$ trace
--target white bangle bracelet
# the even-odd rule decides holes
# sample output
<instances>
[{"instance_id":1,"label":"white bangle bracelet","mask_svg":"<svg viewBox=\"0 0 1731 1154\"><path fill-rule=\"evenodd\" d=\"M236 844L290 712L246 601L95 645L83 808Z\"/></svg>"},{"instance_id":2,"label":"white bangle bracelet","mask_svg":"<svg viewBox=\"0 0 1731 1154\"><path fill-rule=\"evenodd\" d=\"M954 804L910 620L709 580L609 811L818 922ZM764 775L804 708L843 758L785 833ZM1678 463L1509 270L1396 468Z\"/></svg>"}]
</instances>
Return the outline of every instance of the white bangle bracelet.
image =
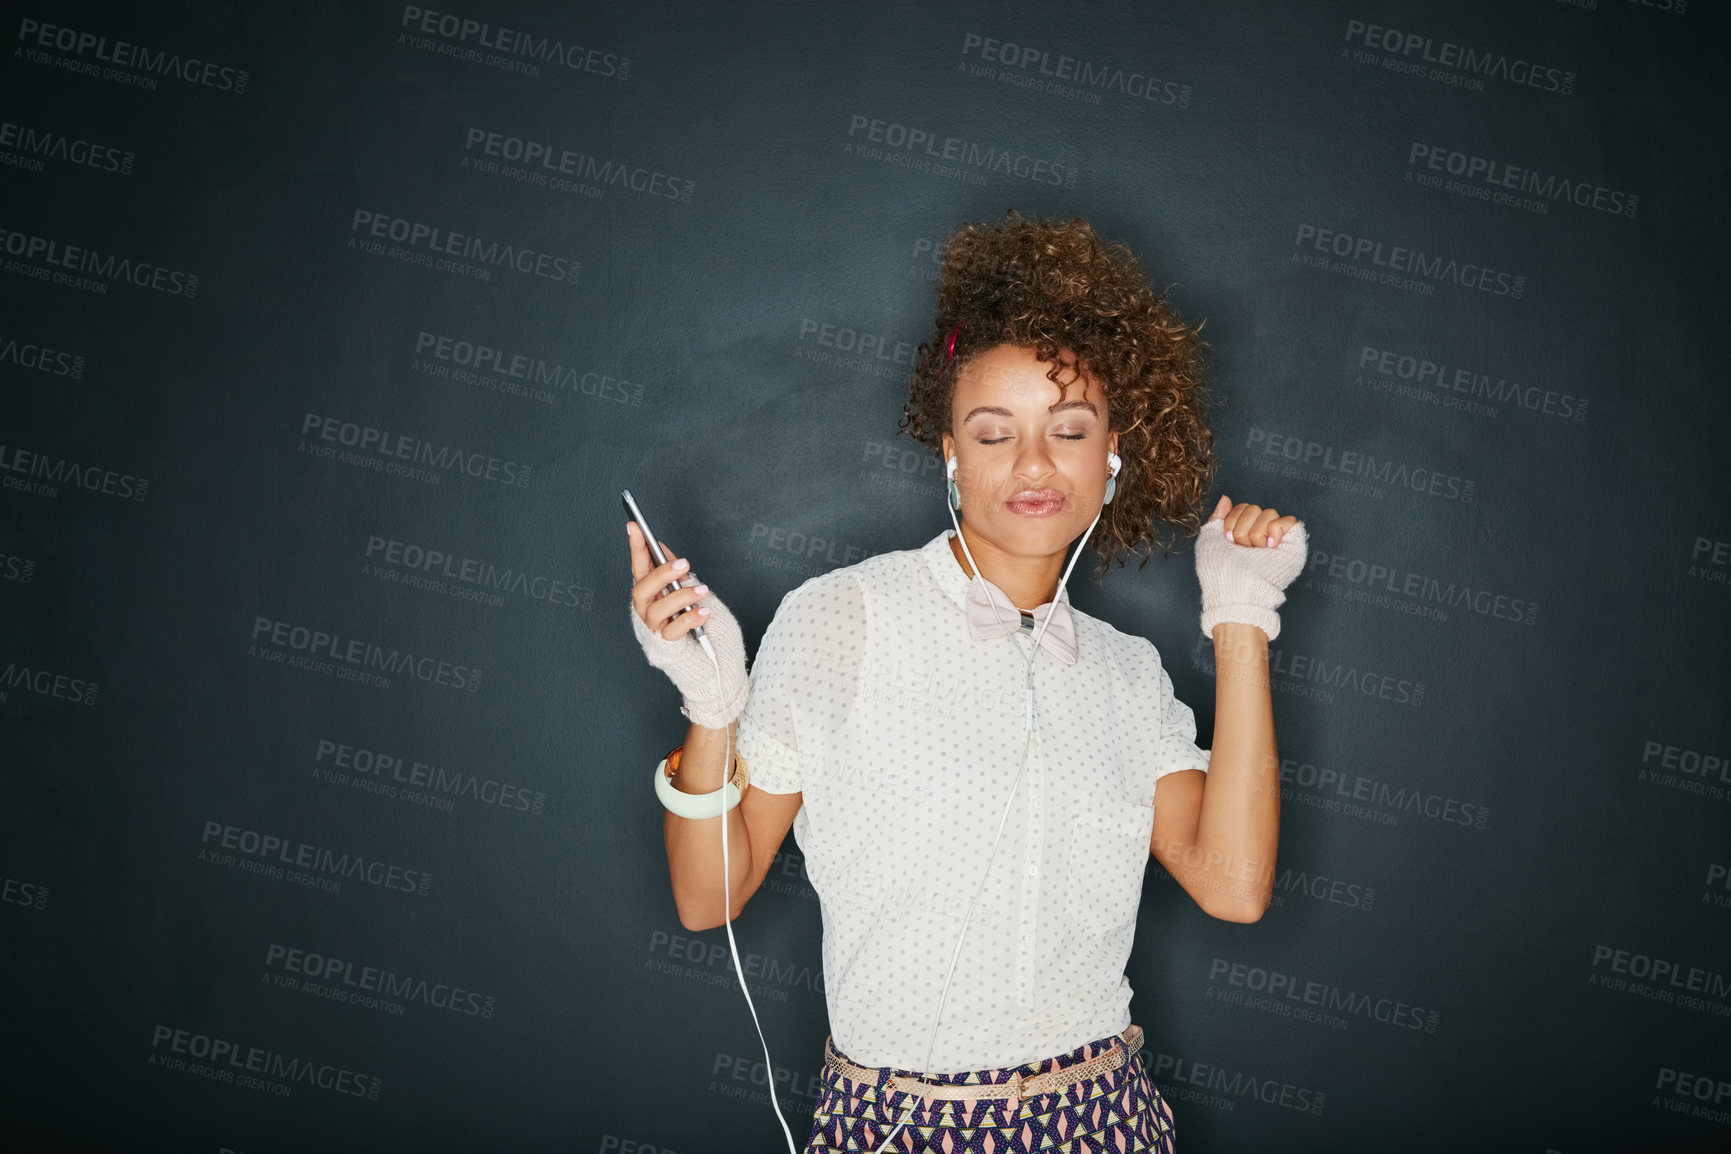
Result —
<instances>
[{"instance_id":1,"label":"white bangle bracelet","mask_svg":"<svg viewBox=\"0 0 1731 1154\"><path fill-rule=\"evenodd\" d=\"M676 816L691 820L703 820L720 816L739 804L743 793L739 784L743 775L743 759L736 759L738 767L734 778L719 789L702 794L687 793L676 788L666 773L667 759L663 758L654 771L654 787L658 799L665 808Z\"/></svg>"}]
</instances>

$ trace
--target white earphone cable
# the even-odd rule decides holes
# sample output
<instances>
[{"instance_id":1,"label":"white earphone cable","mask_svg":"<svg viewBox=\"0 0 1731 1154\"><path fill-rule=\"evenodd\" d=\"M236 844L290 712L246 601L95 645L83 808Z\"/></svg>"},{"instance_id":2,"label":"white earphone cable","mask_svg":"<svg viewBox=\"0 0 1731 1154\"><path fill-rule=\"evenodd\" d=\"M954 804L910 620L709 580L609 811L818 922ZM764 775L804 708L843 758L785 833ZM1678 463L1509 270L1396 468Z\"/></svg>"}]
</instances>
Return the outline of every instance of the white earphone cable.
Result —
<instances>
[{"instance_id":1,"label":"white earphone cable","mask_svg":"<svg viewBox=\"0 0 1731 1154\"><path fill-rule=\"evenodd\" d=\"M1104 511L1103 505L1077 544L1063 572L1046 615L1034 633L1025 665L1026 721L1024 744L1016 775L1000 816L987 862L964 915L941 990L928 1038L922 1069L928 1078L938 1030L972 916L991 871L1034 741L1033 668L1040 642L1061 599L1067 598L1067 581L1082 551ZM766 1085L790 1154L799 1154L776 1093L775 1069L761 1024L744 975L731 922L731 878L727 812L720 814L722 859L724 926L734 970L761 1042L766 1064ZM715 669L719 700L726 700L725 688L717 656L706 636L696 638ZM953 508L946 502L957 538L975 576L984 578L968 547ZM914 1107L912 1101L878 1148L878 1154L888 1150L889 1144L906 1125ZM733 757L731 723L726 729L724 771L731 778ZM1006 623L989 583L984 588L1000 627Z\"/></svg>"},{"instance_id":2,"label":"white earphone cable","mask_svg":"<svg viewBox=\"0 0 1731 1154\"><path fill-rule=\"evenodd\" d=\"M1067 597L1067 581L1075 564L1104 511L1104 505L1079 541L1059 581L1058 588L1039 628L1035 633L1026 662L1027 719L1023 749L1017 772L1000 818L985 868L968 905L948 967L929 1034L925 1056L922 1065L923 1076L931 1076L930 1066L939 1024L975 907L991 872L1013 802L1025 771L1034 736L1033 693L1033 663L1039 652L1039 642L1061 598ZM884 1154L892 1140L906 1126L915 1102L910 1101L899 1119L877 1149L877 1154ZM957 537L975 575L985 580L972 556L955 515L955 509L946 501ZM1005 623L989 584L983 588L1001 626Z\"/></svg>"},{"instance_id":3,"label":"white earphone cable","mask_svg":"<svg viewBox=\"0 0 1731 1154\"><path fill-rule=\"evenodd\" d=\"M789 1154L800 1154L787 1122L781 1111L776 1093L775 1069L758 1015L747 985L731 923L731 883L728 830L729 822L728 813L724 810L720 817L723 873L724 925L729 945L730 955L741 990L745 997L763 1049L766 1068L766 1082L772 1105L788 1146ZM695 638L711 661L716 673L719 701L726 701L725 688L717 657L707 637ZM724 730L726 734L726 754L723 768L731 780L733 753L731 744L732 728L731 722ZM722 786L724 805L726 785Z\"/></svg>"}]
</instances>

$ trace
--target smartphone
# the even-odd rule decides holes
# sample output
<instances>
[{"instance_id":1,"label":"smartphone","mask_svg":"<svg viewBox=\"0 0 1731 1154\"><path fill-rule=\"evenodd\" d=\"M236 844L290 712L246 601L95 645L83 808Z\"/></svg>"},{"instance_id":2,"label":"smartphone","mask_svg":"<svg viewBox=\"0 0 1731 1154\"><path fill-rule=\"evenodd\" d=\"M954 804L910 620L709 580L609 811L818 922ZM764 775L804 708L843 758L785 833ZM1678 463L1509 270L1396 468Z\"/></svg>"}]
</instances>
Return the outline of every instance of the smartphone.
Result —
<instances>
[{"instance_id":1,"label":"smartphone","mask_svg":"<svg viewBox=\"0 0 1731 1154\"><path fill-rule=\"evenodd\" d=\"M623 502L630 517L636 522L643 534L647 547L658 565L666 564L668 559L658 542L646 519L634 499L628 488L622 491ZM688 587L696 582L689 572L681 582L666 586L665 592L671 592L680 587ZM689 633L701 642L707 637L702 625L693 628ZM690 606L673 615L676 617L690 610Z\"/></svg>"}]
</instances>

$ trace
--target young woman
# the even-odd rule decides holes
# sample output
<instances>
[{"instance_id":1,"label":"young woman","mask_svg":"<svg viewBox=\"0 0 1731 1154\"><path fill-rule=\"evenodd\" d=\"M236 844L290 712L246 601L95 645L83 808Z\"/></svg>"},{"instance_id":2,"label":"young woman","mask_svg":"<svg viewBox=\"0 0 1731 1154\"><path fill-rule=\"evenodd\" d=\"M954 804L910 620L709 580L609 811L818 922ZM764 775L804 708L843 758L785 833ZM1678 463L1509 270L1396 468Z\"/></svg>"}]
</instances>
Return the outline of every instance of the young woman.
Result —
<instances>
[{"instance_id":1,"label":"young woman","mask_svg":"<svg viewBox=\"0 0 1731 1154\"><path fill-rule=\"evenodd\" d=\"M1221 496L1204 524L1201 512L1215 462L1203 412L1198 333L1169 312L1127 250L1103 244L1083 220L1047 224L1011 214L1002 222L962 226L945 245L934 339L921 347L902 426L944 456L954 532L811 579L782 599L747 678L740 627L706 585L662 591L690 575L684 558L655 567L632 524L632 625L650 660L681 688L690 725L675 776L657 785L669 804L664 836L677 908L687 929L710 929L737 915L762 881L791 825L822 907L825 980L832 1030L807 1150L1172 1151L1172 1114L1138 1061L1125 972L1147 856L1152 853L1210 916L1251 923L1268 907L1278 834L1279 784L1267 664L1285 588L1305 563L1305 529L1295 517ZM1066 549L1092 543L1101 566L1195 533L1203 631L1216 646L1215 740L1205 753L1153 645L1068 606ZM721 878L721 823L727 822L730 876ZM717 662L686 636L702 623ZM712 796L703 810L671 792Z\"/></svg>"}]
</instances>

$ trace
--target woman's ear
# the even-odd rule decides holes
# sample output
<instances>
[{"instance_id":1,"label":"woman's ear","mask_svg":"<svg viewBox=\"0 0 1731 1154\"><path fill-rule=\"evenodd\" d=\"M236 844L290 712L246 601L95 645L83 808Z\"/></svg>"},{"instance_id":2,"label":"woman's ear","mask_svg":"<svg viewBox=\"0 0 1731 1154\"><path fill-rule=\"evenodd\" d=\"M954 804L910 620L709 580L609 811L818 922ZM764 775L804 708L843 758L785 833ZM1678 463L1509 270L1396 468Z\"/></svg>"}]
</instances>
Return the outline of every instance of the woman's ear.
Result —
<instances>
[{"instance_id":1,"label":"woman's ear","mask_svg":"<svg viewBox=\"0 0 1731 1154\"><path fill-rule=\"evenodd\" d=\"M947 433L942 435L941 440L941 460L943 464L947 465L948 460L954 456L954 450L955 444L953 436Z\"/></svg>"},{"instance_id":2,"label":"woman's ear","mask_svg":"<svg viewBox=\"0 0 1731 1154\"><path fill-rule=\"evenodd\" d=\"M1118 433L1114 431L1108 435L1108 452L1113 453L1118 453Z\"/></svg>"}]
</instances>

